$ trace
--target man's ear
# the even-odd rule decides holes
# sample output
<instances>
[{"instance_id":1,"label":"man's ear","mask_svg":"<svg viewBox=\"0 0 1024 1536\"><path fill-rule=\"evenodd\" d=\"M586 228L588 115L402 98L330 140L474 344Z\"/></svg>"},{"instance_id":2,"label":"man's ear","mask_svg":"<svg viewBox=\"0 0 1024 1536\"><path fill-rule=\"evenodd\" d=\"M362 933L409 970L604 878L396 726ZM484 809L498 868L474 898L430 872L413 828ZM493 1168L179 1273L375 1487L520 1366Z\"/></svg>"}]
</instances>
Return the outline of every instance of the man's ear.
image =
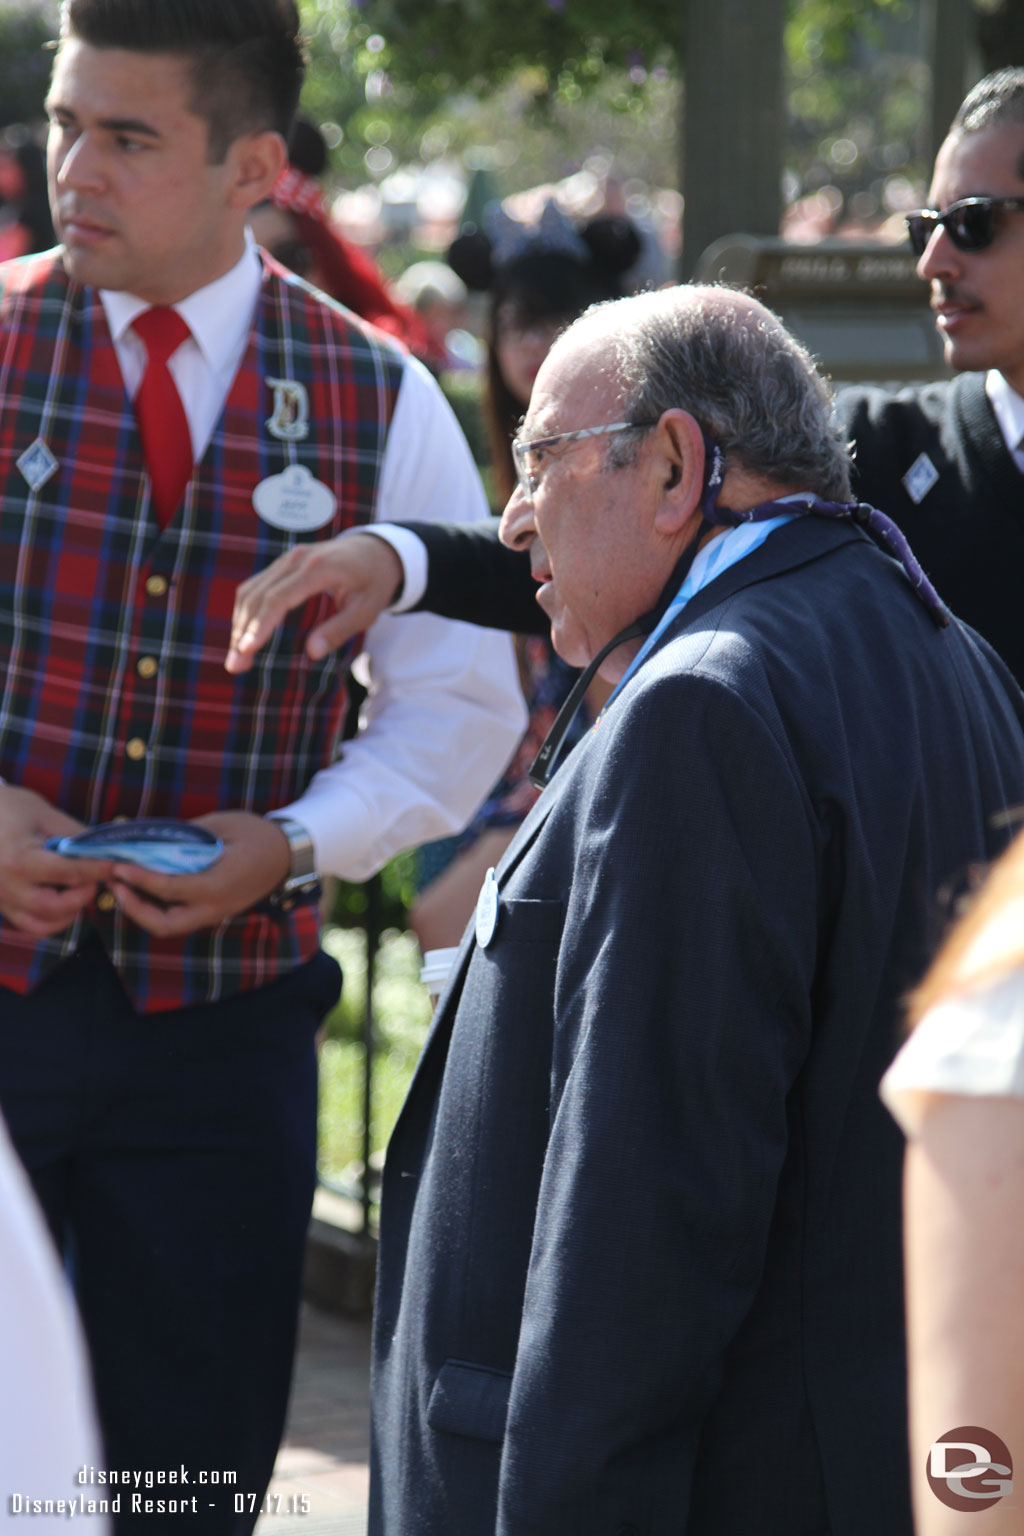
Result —
<instances>
[{"instance_id":1,"label":"man's ear","mask_svg":"<svg viewBox=\"0 0 1024 1536\"><path fill-rule=\"evenodd\" d=\"M232 174L229 184L229 205L235 208L249 209L267 198L279 174L287 163L287 148L281 134L268 130L241 136L231 145L229 152L232 162Z\"/></svg>"},{"instance_id":2,"label":"man's ear","mask_svg":"<svg viewBox=\"0 0 1024 1536\"><path fill-rule=\"evenodd\" d=\"M660 493L654 526L665 536L672 537L680 533L699 508L704 466L704 445L701 430L693 416L682 408L673 408L663 413L656 428L656 461Z\"/></svg>"}]
</instances>

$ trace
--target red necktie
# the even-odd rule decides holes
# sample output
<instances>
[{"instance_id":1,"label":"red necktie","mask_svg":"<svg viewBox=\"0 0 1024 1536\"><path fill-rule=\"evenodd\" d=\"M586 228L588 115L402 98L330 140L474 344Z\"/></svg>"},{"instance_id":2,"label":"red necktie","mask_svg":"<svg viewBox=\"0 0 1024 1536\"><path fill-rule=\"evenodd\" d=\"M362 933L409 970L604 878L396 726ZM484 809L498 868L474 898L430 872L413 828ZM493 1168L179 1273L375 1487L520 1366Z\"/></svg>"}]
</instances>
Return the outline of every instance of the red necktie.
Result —
<instances>
[{"instance_id":1,"label":"red necktie","mask_svg":"<svg viewBox=\"0 0 1024 1536\"><path fill-rule=\"evenodd\" d=\"M145 345L148 362L134 403L145 459L152 485L152 498L161 527L166 527L180 503L193 469L193 450L187 417L177 388L167 366L169 358L190 334L187 323L173 308L152 307L139 315L131 325Z\"/></svg>"}]
</instances>

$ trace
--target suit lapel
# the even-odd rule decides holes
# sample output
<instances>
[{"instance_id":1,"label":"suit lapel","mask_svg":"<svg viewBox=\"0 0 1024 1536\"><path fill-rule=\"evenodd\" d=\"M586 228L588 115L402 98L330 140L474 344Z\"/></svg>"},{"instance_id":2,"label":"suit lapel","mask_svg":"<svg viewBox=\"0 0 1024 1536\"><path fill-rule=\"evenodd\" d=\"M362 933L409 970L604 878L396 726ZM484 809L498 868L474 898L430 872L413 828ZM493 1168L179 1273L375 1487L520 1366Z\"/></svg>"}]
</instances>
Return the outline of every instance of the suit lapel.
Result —
<instances>
[{"instance_id":1,"label":"suit lapel","mask_svg":"<svg viewBox=\"0 0 1024 1536\"><path fill-rule=\"evenodd\" d=\"M440 1080L469 964L476 949L475 914L468 923L450 974L431 1021L429 1030L392 1137L392 1143L396 1142L408 1119L409 1107L423 1090L429 1092L431 1082ZM495 870L500 899L504 884L534 843L556 804L565 792L568 780L572 777L571 764L567 762L532 807Z\"/></svg>"}]
</instances>

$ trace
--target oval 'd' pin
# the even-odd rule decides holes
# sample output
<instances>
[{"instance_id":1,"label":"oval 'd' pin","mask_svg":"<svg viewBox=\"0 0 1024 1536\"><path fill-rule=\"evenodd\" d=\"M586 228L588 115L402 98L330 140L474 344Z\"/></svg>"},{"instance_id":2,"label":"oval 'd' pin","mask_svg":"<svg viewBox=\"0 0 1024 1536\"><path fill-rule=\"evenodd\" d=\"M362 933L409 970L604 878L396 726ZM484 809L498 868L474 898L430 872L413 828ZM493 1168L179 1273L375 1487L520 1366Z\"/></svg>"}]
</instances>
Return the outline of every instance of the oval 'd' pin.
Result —
<instances>
[{"instance_id":1,"label":"oval 'd' pin","mask_svg":"<svg viewBox=\"0 0 1024 1536\"><path fill-rule=\"evenodd\" d=\"M475 935L477 944L482 948L488 947L494 937L499 915L499 890L494 868L492 866L486 873L477 901L475 920Z\"/></svg>"},{"instance_id":2,"label":"oval 'd' pin","mask_svg":"<svg viewBox=\"0 0 1024 1536\"><path fill-rule=\"evenodd\" d=\"M309 531L321 528L333 519L336 508L336 498L327 486L315 479L309 469L302 465L292 465L282 473L263 480L255 488L252 495L253 505L260 518L272 526L283 530Z\"/></svg>"}]
</instances>

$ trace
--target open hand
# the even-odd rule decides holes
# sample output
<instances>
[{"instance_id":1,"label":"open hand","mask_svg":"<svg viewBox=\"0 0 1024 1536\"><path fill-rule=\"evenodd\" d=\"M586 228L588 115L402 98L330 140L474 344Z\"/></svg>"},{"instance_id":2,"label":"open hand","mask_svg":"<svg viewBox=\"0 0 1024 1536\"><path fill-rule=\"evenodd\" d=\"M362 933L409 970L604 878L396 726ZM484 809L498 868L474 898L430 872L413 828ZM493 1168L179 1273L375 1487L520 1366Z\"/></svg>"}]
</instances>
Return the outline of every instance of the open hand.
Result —
<instances>
[{"instance_id":1,"label":"open hand","mask_svg":"<svg viewBox=\"0 0 1024 1536\"><path fill-rule=\"evenodd\" d=\"M236 595L230 645L224 666L230 674L248 671L257 652L291 609L322 593L330 593L338 607L335 614L309 634L304 648L311 659L320 660L355 634L367 629L394 600L404 578L399 556L386 541L371 534L349 534L318 544L298 545L274 561L268 568L241 584Z\"/></svg>"}]
</instances>

